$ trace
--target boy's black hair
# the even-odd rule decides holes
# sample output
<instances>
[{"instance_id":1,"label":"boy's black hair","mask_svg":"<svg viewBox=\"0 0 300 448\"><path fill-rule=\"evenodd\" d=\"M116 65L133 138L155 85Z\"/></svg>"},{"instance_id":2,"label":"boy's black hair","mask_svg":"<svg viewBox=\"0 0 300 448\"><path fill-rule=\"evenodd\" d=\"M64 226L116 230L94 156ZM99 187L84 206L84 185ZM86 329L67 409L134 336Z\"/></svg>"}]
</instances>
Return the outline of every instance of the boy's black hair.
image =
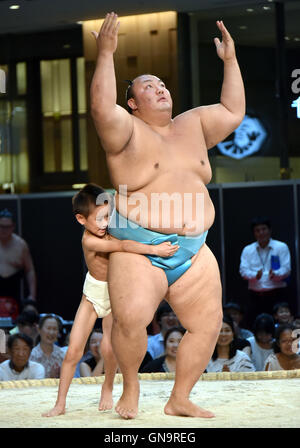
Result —
<instances>
[{"instance_id":1,"label":"boy's black hair","mask_svg":"<svg viewBox=\"0 0 300 448\"><path fill-rule=\"evenodd\" d=\"M108 193L101 187L95 184L89 183L73 196L72 200L73 210L74 215L79 214L83 215L87 219L91 211L90 206L102 205L96 199L101 195L107 195L107 202L103 201L103 204L108 202Z\"/></svg>"}]
</instances>

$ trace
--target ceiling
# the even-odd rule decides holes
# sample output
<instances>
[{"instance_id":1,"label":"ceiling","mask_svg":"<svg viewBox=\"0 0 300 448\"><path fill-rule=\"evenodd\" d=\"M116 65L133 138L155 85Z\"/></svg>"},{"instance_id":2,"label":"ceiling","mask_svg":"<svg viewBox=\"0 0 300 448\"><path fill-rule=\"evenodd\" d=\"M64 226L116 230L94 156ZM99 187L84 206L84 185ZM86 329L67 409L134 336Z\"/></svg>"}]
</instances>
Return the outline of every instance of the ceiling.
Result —
<instances>
[{"instance_id":1,"label":"ceiling","mask_svg":"<svg viewBox=\"0 0 300 448\"><path fill-rule=\"evenodd\" d=\"M223 20L236 42L242 45L276 47L275 1L269 0L136 0L0 0L0 35L9 34L46 31L79 26L78 22L94 19L103 18L107 12L114 11L120 16L174 10L181 12L187 12L196 17L198 24L198 31L199 41L203 43L211 43L216 33L215 20ZM300 48L300 0L277 0L285 5L285 30L287 47ZM19 9L11 10L10 5L20 5Z\"/></svg>"},{"instance_id":2,"label":"ceiling","mask_svg":"<svg viewBox=\"0 0 300 448\"><path fill-rule=\"evenodd\" d=\"M263 6L273 6L270 0L184 0L72 0L0 0L0 34L41 31L45 30L63 28L76 24L79 21L101 18L108 12L112 10L116 12L121 16L162 11L175 10L181 12L202 11L205 18L215 20L214 14L225 16L234 14L238 16L247 14L245 9L252 6L258 14L264 11ZM300 7L300 0L282 0L292 9ZM20 5L19 9L13 10L9 8L12 5ZM299 27L299 18L296 23Z\"/></svg>"}]
</instances>

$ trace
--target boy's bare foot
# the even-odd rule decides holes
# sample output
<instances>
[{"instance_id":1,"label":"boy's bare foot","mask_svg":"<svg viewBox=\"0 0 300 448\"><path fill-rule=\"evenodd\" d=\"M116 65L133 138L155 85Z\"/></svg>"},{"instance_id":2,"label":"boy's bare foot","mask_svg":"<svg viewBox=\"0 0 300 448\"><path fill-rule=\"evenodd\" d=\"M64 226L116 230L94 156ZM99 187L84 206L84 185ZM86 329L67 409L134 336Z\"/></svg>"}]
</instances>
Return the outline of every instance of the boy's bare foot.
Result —
<instances>
[{"instance_id":1,"label":"boy's bare foot","mask_svg":"<svg viewBox=\"0 0 300 448\"><path fill-rule=\"evenodd\" d=\"M132 419L136 417L138 413L139 388L139 384L138 379L135 383L130 385L131 386L124 387L123 393L117 404L115 408L116 412L124 419Z\"/></svg>"},{"instance_id":2,"label":"boy's bare foot","mask_svg":"<svg viewBox=\"0 0 300 448\"><path fill-rule=\"evenodd\" d=\"M65 406L63 405L55 405L54 408L49 411L42 414L43 417L52 417L60 415L65 414Z\"/></svg>"},{"instance_id":3,"label":"boy's bare foot","mask_svg":"<svg viewBox=\"0 0 300 448\"><path fill-rule=\"evenodd\" d=\"M112 388L105 385L105 383L103 383L101 391L101 395L99 405L99 411L103 411L112 409L113 408L112 389Z\"/></svg>"},{"instance_id":4,"label":"boy's bare foot","mask_svg":"<svg viewBox=\"0 0 300 448\"><path fill-rule=\"evenodd\" d=\"M177 416L181 416L207 418L211 418L216 416L211 412L201 408L198 406L192 403L189 399L185 398L178 399L173 396L171 396L164 409L165 414L170 415Z\"/></svg>"}]
</instances>

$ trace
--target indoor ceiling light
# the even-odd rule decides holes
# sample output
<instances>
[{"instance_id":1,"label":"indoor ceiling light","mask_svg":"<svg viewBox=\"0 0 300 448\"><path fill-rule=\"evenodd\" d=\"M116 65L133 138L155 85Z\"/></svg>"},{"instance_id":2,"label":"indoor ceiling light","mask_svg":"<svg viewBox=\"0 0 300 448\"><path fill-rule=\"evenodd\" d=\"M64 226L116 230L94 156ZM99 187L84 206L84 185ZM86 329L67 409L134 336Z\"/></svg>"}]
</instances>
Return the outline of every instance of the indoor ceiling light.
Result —
<instances>
[{"instance_id":1,"label":"indoor ceiling light","mask_svg":"<svg viewBox=\"0 0 300 448\"><path fill-rule=\"evenodd\" d=\"M8 8L15 10L20 8L20 5L12 5Z\"/></svg>"},{"instance_id":2,"label":"indoor ceiling light","mask_svg":"<svg viewBox=\"0 0 300 448\"><path fill-rule=\"evenodd\" d=\"M247 8L246 11L249 12L254 12L254 9L250 8Z\"/></svg>"},{"instance_id":3,"label":"indoor ceiling light","mask_svg":"<svg viewBox=\"0 0 300 448\"><path fill-rule=\"evenodd\" d=\"M247 26L246 25L242 25L238 27L240 28L239 29L243 30L247 29Z\"/></svg>"}]
</instances>

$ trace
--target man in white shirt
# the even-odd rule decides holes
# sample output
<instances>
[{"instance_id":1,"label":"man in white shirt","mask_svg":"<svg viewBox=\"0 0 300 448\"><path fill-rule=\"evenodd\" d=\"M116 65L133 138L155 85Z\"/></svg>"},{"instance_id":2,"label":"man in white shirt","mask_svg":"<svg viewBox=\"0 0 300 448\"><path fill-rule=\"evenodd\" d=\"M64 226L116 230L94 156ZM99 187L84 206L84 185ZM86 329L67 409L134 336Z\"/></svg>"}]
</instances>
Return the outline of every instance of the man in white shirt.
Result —
<instances>
[{"instance_id":1,"label":"man in white shirt","mask_svg":"<svg viewBox=\"0 0 300 448\"><path fill-rule=\"evenodd\" d=\"M10 359L5 361L0 364L0 381L12 381L16 380L39 379L45 378L45 369L41 364L29 360L30 354L32 349L33 343L32 339L28 336L20 332L9 337L7 345Z\"/></svg>"},{"instance_id":2,"label":"man in white shirt","mask_svg":"<svg viewBox=\"0 0 300 448\"><path fill-rule=\"evenodd\" d=\"M272 314L273 305L280 301L288 301L286 280L289 276L291 272L291 261L289 248L285 243L271 238L271 224L268 218L258 217L252 221L252 229L256 242L248 245L242 251L239 271L242 277L248 281L249 301L246 311L246 320L250 329L257 314L266 313Z\"/></svg>"}]
</instances>

